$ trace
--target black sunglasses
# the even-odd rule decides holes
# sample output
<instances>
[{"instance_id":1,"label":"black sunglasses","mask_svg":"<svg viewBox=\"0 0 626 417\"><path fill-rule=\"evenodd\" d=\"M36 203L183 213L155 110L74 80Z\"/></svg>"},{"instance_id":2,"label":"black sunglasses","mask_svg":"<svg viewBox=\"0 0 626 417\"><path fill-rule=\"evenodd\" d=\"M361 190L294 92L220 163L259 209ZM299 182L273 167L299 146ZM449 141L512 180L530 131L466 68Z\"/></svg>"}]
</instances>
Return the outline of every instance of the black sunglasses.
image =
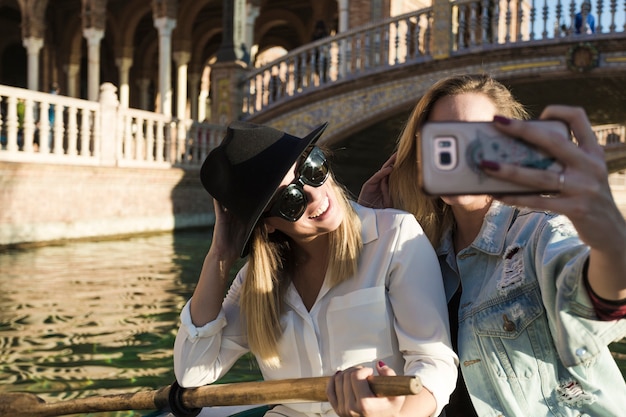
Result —
<instances>
[{"instance_id":1,"label":"black sunglasses","mask_svg":"<svg viewBox=\"0 0 626 417\"><path fill-rule=\"evenodd\" d=\"M277 193L271 204L268 212L266 212L265 217L271 217L276 216L292 222L296 221L302 216L306 209L308 202L306 195L303 188L305 184L314 187L318 187L325 183L329 175L329 165L325 156L322 150L314 146L309 153L298 169L298 177L290 184Z\"/></svg>"}]
</instances>

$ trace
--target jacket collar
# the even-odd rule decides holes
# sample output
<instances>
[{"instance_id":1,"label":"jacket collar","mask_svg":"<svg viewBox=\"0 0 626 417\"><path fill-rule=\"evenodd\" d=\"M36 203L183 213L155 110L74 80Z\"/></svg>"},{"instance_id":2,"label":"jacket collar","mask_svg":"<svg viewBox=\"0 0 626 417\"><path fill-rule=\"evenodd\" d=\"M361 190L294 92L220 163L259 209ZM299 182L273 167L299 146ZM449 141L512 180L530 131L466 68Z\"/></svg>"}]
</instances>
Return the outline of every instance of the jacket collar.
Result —
<instances>
[{"instance_id":1,"label":"jacket collar","mask_svg":"<svg viewBox=\"0 0 626 417\"><path fill-rule=\"evenodd\" d=\"M474 248L489 254L496 255L503 253L506 240L506 236L511 225L517 215L517 209L494 200L491 205L485 217L479 234L471 245ZM452 237L452 230L448 229L445 233L441 244L437 250L437 255L443 255L449 253L454 253Z\"/></svg>"}]
</instances>

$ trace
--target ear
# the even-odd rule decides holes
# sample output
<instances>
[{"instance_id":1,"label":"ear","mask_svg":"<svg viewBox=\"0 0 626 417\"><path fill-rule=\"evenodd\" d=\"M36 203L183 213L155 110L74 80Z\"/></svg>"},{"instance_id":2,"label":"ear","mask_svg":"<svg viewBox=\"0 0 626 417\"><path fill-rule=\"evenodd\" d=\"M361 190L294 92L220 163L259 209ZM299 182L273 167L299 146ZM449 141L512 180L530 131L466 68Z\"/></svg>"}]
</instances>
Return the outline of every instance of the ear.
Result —
<instances>
[{"instance_id":1,"label":"ear","mask_svg":"<svg viewBox=\"0 0 626 417\"><path fill-rule=\"evenodd\" d=\"M264 223L267 234L271 234L275 232L276 230L276 228L268 224L268 223L265 219Z\"/></svg>"}]
</instances>

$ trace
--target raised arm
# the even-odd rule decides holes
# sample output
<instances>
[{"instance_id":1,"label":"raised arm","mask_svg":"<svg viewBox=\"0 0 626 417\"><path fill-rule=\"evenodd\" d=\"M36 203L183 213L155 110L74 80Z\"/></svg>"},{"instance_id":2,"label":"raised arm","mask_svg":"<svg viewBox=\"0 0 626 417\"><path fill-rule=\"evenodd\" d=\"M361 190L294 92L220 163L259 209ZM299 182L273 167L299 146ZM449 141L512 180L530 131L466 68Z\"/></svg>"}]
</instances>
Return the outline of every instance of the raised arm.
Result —
<instances>
[{"instance_id":1,"label":"raised arm","mask_svg":"<svg viewBox=\"0 0 626 417\"><path fill-rule=\"evenodd\" d=\"M598 143L586 114L582 108L555 105L547 107L541 115L541 119L558 119L568 123L577 142L570 141L562 137L556 137L540 130L529 126L522 121L496 118L496 125L503 131L512 134L538 146L557 158L565 167L561 173L550 172L507 165L496 165L484 170L491 175L521 184L548 187L557 185L560 190L559 194L548 196L533 195L525 196L498 196L499 199L508 204L552 211L566 215L572 222L580 237L590 248L588 279L591 289L599 296L607 300L626 300L626 221L614 201L608 181L608 174L603 149Z\"/></svg>"}]
</instances>

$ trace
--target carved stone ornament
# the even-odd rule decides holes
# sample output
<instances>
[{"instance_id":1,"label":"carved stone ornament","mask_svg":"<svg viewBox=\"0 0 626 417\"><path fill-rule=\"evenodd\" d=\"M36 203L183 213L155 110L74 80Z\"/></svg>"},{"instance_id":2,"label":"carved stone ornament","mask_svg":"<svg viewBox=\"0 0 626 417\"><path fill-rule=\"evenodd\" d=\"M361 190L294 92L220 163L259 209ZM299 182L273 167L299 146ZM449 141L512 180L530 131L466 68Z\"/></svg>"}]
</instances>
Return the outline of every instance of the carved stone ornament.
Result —
<instances>
[{"instance_id":1,"label":"carved stone ornament","mask_svg":"<svg viewBox=\"0 0 626 417\"><path fill-rule=\"evenodd\" d=\"M599 62L599 52L594 46L587 42L571 46L566 55L566 62L569 69L575 72L585 72L597 67Z\"/></svg>"}]
</instances>

